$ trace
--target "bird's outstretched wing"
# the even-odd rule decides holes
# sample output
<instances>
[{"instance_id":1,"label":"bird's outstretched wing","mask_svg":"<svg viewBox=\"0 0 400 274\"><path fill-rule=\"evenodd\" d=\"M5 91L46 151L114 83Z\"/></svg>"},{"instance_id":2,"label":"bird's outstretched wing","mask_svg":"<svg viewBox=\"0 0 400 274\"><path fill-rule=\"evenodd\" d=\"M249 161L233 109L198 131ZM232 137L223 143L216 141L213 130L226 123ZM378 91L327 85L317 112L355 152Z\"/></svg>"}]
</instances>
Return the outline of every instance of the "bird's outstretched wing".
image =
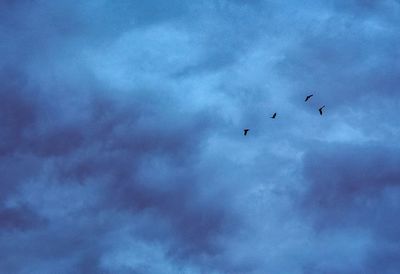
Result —
<instances>
[{"instance_id":1,"label":"bird's outstretched wing","mask_svg":"<svg viewBox=\"0 0 400 274\"><path fill-rule=\"evenodd\" d=\"M319 108L319 112L321 116L323 113L322 111L325 106L326 105L322 106L323 107Z\"/></svg>"},{"instance_id":2,"label":"bird's outstretched wing","mask_svg":"<svg viewBox=\"0 0 400 274\"><path fill-rule=\"evenodd\" d=\"M312 94L307 96L306 95L305 102L306 102L314 95Z\"/></svg>"}]
</instances>

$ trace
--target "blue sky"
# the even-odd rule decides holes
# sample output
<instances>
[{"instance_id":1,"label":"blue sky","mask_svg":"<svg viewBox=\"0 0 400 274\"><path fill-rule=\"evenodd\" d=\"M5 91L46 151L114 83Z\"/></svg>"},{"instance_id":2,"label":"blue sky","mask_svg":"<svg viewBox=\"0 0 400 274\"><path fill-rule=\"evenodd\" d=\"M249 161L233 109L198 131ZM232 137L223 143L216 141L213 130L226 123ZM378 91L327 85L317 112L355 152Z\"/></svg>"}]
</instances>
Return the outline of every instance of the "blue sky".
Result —
<instances>
[{"instance_id":1,"label":"blue sky","mask_svg":"<svg viewBox=\"0 0 400 274\"><path fill-rule=\"evenodd\" d=\"M158 1L119 1L103 0L73 1L0 1L0 273L188 273L219 273L336 274L369 273L395 274L400 268L400 123L398 111L400 107L400 0L277 1L272 0ZM324 116L317 114L320 105L326 105ZM303 102L309 92L315 94L308 103ZM244 138L242 128L250 128L249 135ZM279 113L276 120L268 118L274 112Z\"/></svg>"}]
</instances>

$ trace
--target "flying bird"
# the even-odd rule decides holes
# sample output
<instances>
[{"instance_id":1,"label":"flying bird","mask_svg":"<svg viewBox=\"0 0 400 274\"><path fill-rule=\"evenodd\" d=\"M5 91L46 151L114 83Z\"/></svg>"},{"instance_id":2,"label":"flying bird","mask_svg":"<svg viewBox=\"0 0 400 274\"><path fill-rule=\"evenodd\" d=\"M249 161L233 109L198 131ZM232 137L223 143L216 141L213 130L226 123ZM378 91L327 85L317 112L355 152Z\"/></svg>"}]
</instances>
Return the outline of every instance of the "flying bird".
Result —
<instances>
[{"instance_id":1,"label":"flying bird","mask_svg":"<svg viewBox=\"0 0 400 274\"><path fill-rule=\"evenodd\" d=\"M275 119L277 114L276 111L272 116L272 117L269 118Z\"/></svg>"},{"instance_id":2,"label":"flying bird","mask_svg":"<svg viewBox=\"0 0 400 274\"><path fill-rule=\"evenodd\" d=\"M250 129L244 129L244 136L246 136L249 130Z\"/></svg>"},{"instance_id":3,"label":"flying bird","mask_svg":"<svg viewBox=\"0 0 400 274\"><path fill-rule=\"evenodd\" d=\"M321 116L323 113L322 111L325 106L326 105L322 106L323 107L319 108L319 112Z\"/></svg>"},{"instance_id":4,"label":"flying bird","mask_svg":"<svg viewBox=\"0 0 400 274\"><path fill-rule=\"evenodd\" d=\"M314 95L312 94L307 96L306 95L305 102L306 102Z\"/></svg>"}]
</instances>

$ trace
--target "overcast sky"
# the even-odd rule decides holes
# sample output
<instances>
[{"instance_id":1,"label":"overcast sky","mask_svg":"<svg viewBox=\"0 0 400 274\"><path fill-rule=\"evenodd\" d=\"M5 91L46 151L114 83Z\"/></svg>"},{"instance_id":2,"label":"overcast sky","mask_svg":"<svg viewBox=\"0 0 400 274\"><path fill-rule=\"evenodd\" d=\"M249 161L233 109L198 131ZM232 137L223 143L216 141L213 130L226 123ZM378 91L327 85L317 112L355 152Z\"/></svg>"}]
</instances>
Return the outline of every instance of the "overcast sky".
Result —
<instances>
[{"instance_id":1,"label":"overcast sky","mask_svg":"<svg viewBox=\"0 0 400 274\"><path fill-rule=\"evenodd\" d=\"M396 274L400 267L400 0L286 0L123 1L105 0L70 1L30 0L1 0L0 6L0 272L26 274L113 273L256 274ZM311 92L315 95L306 104L303 99ZM317 110L326 104L323 117ZM243 128L250 128L249 135L243 136ZM277 119L268 118L275 112Z\"/></svg>"}]
</instances>

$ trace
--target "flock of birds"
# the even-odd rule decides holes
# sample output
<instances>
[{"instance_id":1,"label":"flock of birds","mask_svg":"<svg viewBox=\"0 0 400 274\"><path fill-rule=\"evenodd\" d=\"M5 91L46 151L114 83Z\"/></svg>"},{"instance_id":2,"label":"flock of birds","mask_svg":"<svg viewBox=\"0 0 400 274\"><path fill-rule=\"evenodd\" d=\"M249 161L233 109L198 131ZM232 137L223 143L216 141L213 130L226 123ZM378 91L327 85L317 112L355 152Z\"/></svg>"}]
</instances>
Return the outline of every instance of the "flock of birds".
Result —
<instances>
[{"instance_id":1,"label":"flock of birds","mask_svg":"<svg viewBox=\"0 0 400 274\"><path fill-rule=\"evenodd\" d=\"M325 107L325 105L324 105L318 109L319 112L322 117L323 114L323 110ZM304 101L307 102L310 98L314 96L313 94L309 94L311 95L307 95ZM244 135L245 137L248 133L250 129L246 128L244 130ZM273 119L275 119L277 115L276 111L270 118Z\"/></svg>"}]
</instances>

